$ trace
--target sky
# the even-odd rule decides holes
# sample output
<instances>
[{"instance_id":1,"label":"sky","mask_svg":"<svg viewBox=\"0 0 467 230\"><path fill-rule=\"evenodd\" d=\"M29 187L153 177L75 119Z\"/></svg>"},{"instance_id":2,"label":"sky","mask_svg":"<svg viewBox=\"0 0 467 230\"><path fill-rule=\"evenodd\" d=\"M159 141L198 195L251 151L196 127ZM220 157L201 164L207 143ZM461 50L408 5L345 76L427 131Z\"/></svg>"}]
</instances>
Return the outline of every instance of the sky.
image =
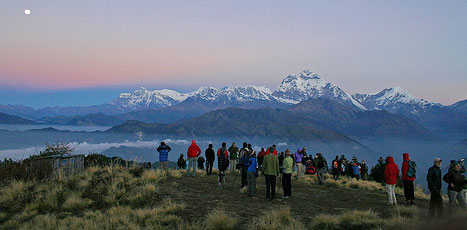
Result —
<instances>
[{"instance_id":1,"label":"sky","mask_svg":"<svg viewBox=\"0 0 467 230\"><path fill-rule=\"evenodd\" d=\"M259 0L212 1L102 0L98 1L0 0L0 104L22 104L34 107L101 104L110 101L122 92L132 91L142 86L149 89L169 88L183 92L191 91L203 86L223 87L229 85L264 85L274 90L287 75L309 69L321 75L324 79L337 85L349 93L375 93L385 88L399 86L420 98L445 104L451 104L467 98L467 5L467 1L388 1L289 1ZM25 8L31 10L30 16L24 13Z\"/></svg>"}]
</instances>

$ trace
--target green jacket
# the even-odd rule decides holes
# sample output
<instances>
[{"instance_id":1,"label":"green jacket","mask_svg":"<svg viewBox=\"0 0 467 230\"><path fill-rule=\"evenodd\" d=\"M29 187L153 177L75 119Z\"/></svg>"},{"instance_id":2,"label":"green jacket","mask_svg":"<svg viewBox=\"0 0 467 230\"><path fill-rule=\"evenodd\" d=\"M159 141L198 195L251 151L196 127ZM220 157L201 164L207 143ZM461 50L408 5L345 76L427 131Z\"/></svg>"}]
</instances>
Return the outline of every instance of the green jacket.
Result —
<instances>
[{"instance_id":1,"label":"green jacket","mask_svg":"<svg viewBox=\"0 0 467 230\"><path fill-rule=\"evenodd\" d=\"M230 154L230 160L237 160L239 158L238 153L239 150L238 147L234 146L236 147L231 146L228 150Z\"/></svg>"},{"instance_id":2,"label":"green jacket","mask_svg":"<svg viewBox=\"0 0 467 230\"><path fill-rule=\"evenodd\" d=\"M266 175L271 175L278 176L279 174L279 164L278 157L275 155L271 153L267 155L266 155L263 160L263 174Z\"/></svg>"},{"instance_id":3,"label":"green jacket","mask_svg":"<svg viewBox=\"0 0 467 230\"><path fill-rule=\"evenodd\" d=\"M289 156L284 159L283 164L284 171L283 173L287 174L291 174L293 171L293 161L292 157Z\"/></svg>"}]
</instances>

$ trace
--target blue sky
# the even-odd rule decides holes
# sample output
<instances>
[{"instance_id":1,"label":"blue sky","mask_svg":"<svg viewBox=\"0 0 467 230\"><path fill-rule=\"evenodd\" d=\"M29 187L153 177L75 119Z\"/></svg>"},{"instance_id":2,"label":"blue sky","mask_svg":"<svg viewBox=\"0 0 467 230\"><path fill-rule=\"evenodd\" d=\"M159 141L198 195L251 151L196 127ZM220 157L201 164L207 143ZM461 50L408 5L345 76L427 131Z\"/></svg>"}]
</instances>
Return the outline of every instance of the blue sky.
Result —
<instances>
[{"instance_id":1,"label":"blue sky","mask_svg":"<svg viewBox=\"0 0 467 230\"><path fill-rule=\"evenodd\" d=\"M0 98L0 104L23 104L35 107L59 105L87 105L107 102L123 91L131 91L142 86L151 89L169 88L186 92L202 86L222 87L228 85L265 85L274 90L285 76L309 68L350 93L375 93L387 87L400 86L420 98L448 104L467 98L467 1L265 1L141 1L106 0L98 1L5 0L0 3ZM24 15L25 8L31 9L31 15Z\"/></svg>"}]
</instances>

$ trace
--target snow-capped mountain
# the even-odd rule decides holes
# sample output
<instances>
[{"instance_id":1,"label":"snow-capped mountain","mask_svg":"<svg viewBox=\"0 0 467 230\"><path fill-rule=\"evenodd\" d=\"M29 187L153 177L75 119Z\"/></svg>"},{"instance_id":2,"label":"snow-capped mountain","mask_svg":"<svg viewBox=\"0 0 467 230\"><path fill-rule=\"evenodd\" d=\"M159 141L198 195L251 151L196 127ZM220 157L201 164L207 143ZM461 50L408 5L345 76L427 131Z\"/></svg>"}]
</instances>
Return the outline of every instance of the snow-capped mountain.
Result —
<instances>
[{"instance_id":1,"label":"snow-capped mountain","mask_svg":"<svg viewBox=\"0 0 467 230\"><path fill-rule=\"evenodd\" d=\"M220 89L209 87L201 87L196 91L190 94L190 98L202 99L209 101L217 101L221 100L233 102L241 102L264 101L273 101L277 99L272 96L272 93L270 89L264 86L230 86Z\"/></svg>"},{"instance_id":2,"label":"snow-capped mountain","mask_svg":"<svg viewBox=\"0 0 467 230\"><path fill-rule=\"evenodd\" d=\"M309 70L305 70L298 74L292 74L286 77L278 88L273 94L276 97L282 101L296 104L311 98L319 98L323 97L344 104L351 105L361 110L365 110L367 109L340 88L332 83L327 82L317 74Z\"/></svg>"},{"instance_id":3,"label":"snow-capped mountain","mask_svg":"<svg viewBox=\"0 0 467 230\"><path fill-rule=\"evenodd\" d=\"M419 112L419 110L423 110L428 107L443 107L441 104L427 101L426 100L417 98L405 90L400 87L395 87L393 88L387 88L378 93L374 94L356 94L352 95L353 98L370 110L385 110L397 113L399 110L410 107L410 110L414 112Z\"/></svg>"},{"instance_id":4,"label":"snow-capped mountain","mask_svg":"<svg viewBox=\"0 0 467 230\"><path fill-rule=\"evenodd\" d=\"M160 90L156 90L150 91L141 86L141 88L131 93L122 93L118 98L111 102L109 104L126 108L139 109L143 109L150 108L155 109L164 107L171 106L178 104L186 99L190 94L184 94L173 90L165 89Z\"/></svg>"}]
</instances>

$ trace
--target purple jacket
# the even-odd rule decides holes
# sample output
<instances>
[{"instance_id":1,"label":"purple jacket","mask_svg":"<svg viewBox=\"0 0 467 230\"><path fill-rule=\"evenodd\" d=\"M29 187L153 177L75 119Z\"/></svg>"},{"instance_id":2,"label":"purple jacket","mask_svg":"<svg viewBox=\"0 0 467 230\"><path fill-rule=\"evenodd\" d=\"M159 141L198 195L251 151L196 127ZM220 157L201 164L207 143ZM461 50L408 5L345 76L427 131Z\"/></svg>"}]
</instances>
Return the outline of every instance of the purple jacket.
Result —
<instances>
[{"instance_id":1,"label":"purple jacket","mask_svg":"<svg viewBox=\"0 0 467 230\"><path fill-rule=\"evenodd\" d=\"M303 154L302 156L301 151L303 150L299 148L295 154L295 162L297 163L301 163L302 161Z\"/></svg>"}]
</instances>

